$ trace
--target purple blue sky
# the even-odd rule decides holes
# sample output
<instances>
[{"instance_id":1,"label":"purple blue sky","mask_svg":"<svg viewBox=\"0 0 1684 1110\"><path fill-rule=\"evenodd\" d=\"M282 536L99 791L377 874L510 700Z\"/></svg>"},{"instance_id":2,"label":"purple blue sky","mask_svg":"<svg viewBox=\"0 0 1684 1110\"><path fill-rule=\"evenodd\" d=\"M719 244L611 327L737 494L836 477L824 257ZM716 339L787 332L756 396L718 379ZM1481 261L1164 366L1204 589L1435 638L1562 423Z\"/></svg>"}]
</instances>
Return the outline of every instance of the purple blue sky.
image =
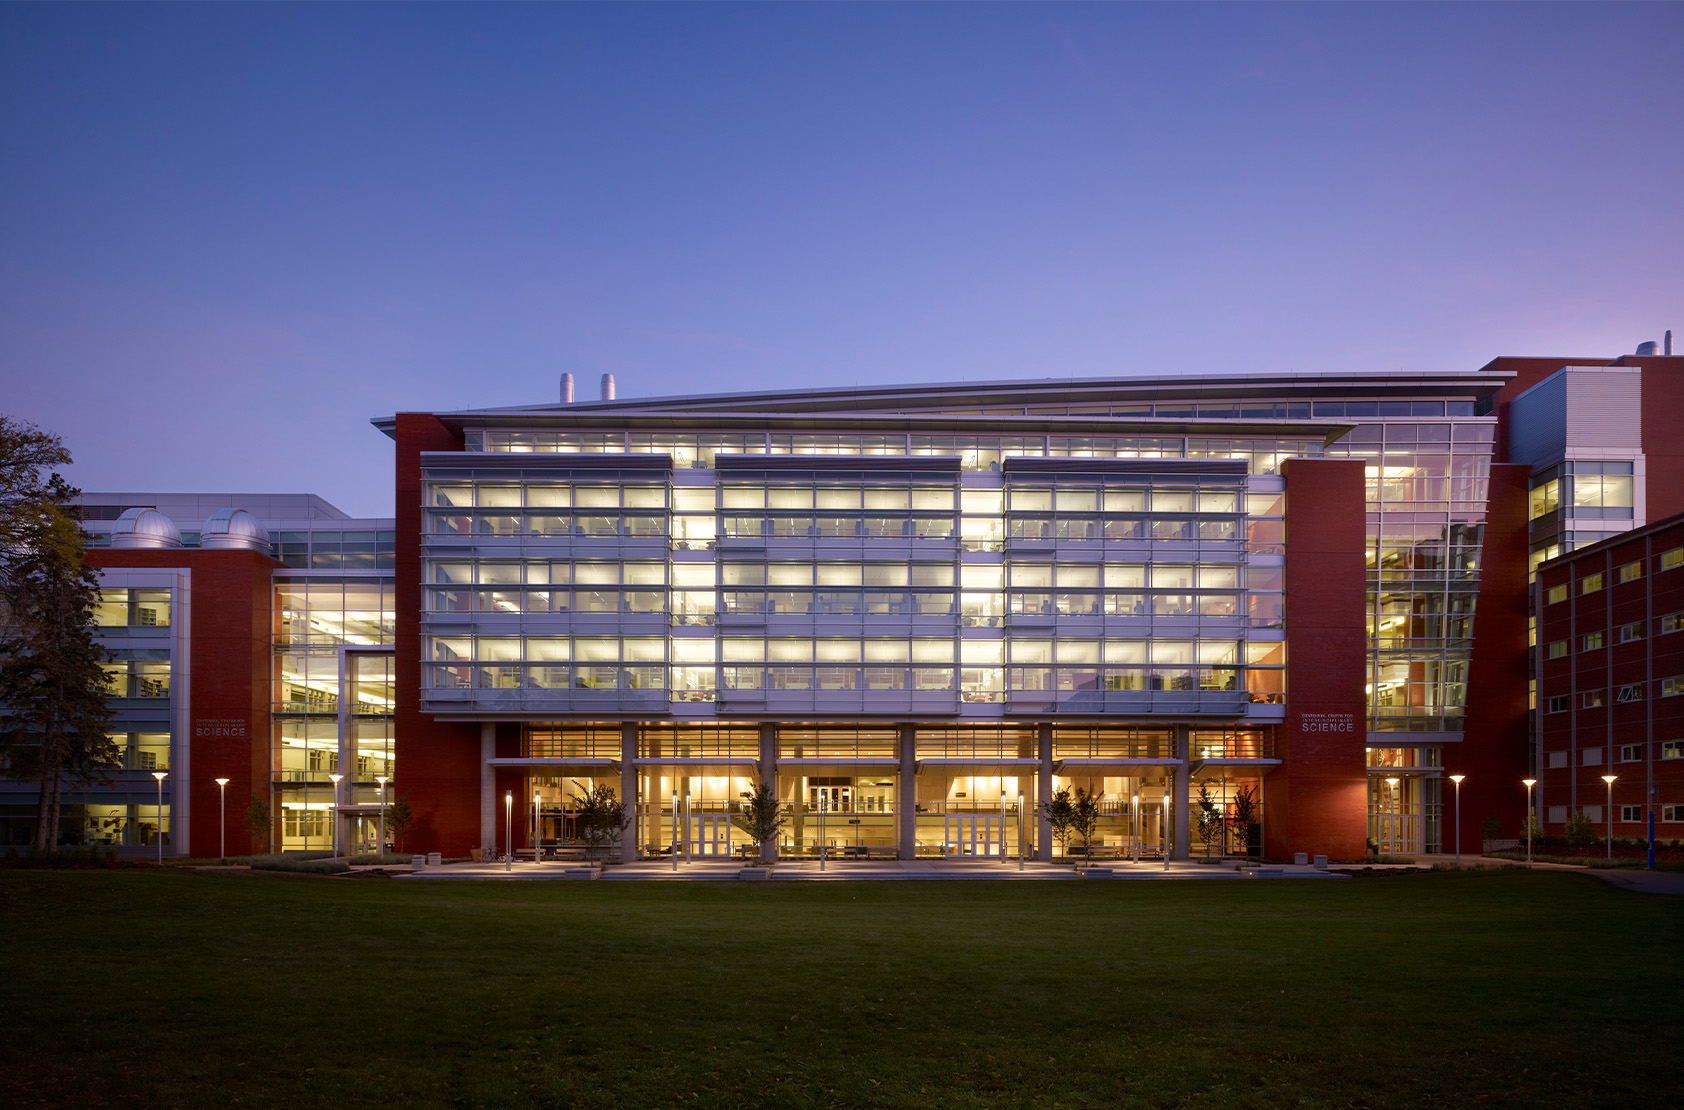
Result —
<instances>
[{"instance_id":1,"label":"purple blue sky","mask_svg":"<svg viewBox=\"0 0 1684 1110\"><path fill-rule=\"evenodd\" d=\"M1617 355L1684 323L1684 4L1443 5L19 5L0 9L0 411L61 433L79 460L69 476L86 489L315 491L356 514L391 512L390 444L366 420L392 411L551 402L565 370L592 396L601 372L616 373L622 395L900 381L1248 370L1474 369L1498 354Z\"/></svg>"}]
</instances>

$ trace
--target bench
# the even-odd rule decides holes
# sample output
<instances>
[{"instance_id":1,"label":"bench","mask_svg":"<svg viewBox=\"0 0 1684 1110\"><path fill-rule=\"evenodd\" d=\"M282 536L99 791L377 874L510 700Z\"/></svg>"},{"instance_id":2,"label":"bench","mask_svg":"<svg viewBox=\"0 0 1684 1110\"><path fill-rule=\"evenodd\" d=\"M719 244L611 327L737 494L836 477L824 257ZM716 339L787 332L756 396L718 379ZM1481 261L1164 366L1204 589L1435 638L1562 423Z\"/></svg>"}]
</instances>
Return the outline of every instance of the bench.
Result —
<instances>
[{"instance_id":1,"label":"bench","mask_svg":"<svg viewBox=\"0 0 1684 1110\"><path fill-rule=\"evenodd\" d=\"M898 849L886 846L854 846L846 845L841 848L841 856L845 859L898 859Z\"/></svg>"}]
</instances>

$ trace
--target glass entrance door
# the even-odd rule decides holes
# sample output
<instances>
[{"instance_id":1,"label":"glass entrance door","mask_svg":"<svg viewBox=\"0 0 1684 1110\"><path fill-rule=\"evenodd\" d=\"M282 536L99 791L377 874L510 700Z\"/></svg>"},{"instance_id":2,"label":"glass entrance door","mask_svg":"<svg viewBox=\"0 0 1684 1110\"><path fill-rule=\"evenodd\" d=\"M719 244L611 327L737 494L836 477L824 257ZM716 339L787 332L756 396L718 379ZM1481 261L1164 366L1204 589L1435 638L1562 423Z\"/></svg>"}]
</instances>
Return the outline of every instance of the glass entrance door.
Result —
<instances>
[{"instance_id":1,"label":"glass entrance door","mask_svg":"<svg viewBox=\"0 0 1684 1110\"><path fill-rule=\"evenodd\" d=\"M1000 814L988 813L959 813L946 815L946 855L953 857L1003 856L1005 852L1005 822Z\"/></svg>"},{"instance_id":2,"label":"glass entrance door","mask_svg":"<svg viewBox=\"0 0 1684 1110\"><path fill-rule=\"evenodd\" d=\"M688 819L688 826L685 839L687 854L693 857L702 856L729 856L732 851L732 827L728 814L692 814Z\"/></svg>"}]
</instances>

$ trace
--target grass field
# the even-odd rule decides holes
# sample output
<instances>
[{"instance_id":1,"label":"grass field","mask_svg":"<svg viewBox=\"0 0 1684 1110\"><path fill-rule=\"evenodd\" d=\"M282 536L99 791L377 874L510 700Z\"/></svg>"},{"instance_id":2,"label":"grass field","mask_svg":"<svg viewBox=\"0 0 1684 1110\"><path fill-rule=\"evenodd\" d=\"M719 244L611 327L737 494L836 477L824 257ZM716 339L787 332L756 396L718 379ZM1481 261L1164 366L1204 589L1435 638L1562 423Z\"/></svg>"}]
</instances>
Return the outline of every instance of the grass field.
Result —
<instances>
[{"instance_id":1,"label":"grass field","mask_svg":"<svg viewBox=\"0 0 1684 1110\"><path fill-rule=\"evenodd\" d=\"M10 1107L644 1106L1169 1107L1673 1106L1684 1086L1678 1046L1684 1029L1684 899L1623 893L1585 875L1515 872L1415 875L1345 881L779 884L428 883L168 871L0 872L0 1103Z\"/></svg>"}]
</instances>

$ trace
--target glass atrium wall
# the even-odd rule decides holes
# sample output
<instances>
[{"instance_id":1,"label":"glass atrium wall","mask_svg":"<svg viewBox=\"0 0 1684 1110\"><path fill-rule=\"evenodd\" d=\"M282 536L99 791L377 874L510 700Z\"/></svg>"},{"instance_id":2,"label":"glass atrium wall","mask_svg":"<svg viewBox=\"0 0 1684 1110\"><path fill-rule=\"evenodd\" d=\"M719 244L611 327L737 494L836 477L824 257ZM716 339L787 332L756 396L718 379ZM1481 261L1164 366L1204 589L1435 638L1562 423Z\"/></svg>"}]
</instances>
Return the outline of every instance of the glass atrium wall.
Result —
<instances>
[{"instance_id":1,"label":"glass atrium wall","mask_svg":"<svg viewBox=\"0 0 1684 1110\"><path fill-rule=\"evenodd\" d=\"M340 814L339 845L342 850L375 851L381 790L376 778L394 775L392 719L395 704L390 647L395 629L392 580L384 577L292 574L276 576L273 678L272 812L275 822L273 850L324 850L335 845L334 814Z\"/></svg>"}]
</instances>

